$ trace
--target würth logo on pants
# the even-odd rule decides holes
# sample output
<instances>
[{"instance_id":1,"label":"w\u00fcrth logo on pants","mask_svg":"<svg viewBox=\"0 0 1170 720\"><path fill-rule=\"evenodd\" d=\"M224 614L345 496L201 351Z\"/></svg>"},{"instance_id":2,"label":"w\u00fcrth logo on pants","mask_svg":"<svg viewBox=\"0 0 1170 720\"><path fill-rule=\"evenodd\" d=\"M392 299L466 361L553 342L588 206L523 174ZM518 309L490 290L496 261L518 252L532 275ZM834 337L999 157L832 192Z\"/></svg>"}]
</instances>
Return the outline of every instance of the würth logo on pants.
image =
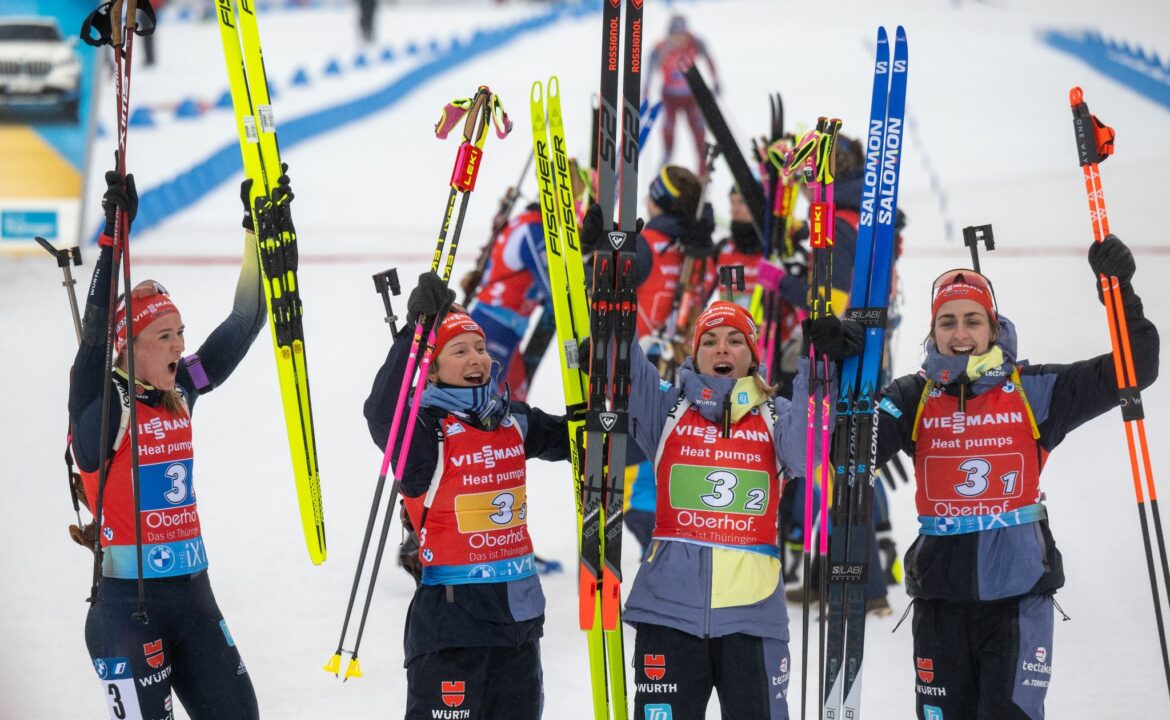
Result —
<instances>
[{"instance_id":1,"label":"w\u00fcrth logo on pants","mask_svg":"<svg viewBox=\"0 0 1170 720\"><path fill-rule=\"evenodd\" d=\"M931 683L935 676L933 664L933 660L928 658L916 658L916 667L918 676L921 681L925 683Z\"/></svg>"},{"instance_id":2,"label":"w\u00fcrth logo on pants","mask_svg":"<svg viewBox=\"0 0 1170 720\"><path fill-rule=\"evenodd\" d=\"M155 641L143 644L143 649L146 660L149 666L156 669L160 668L165 663L165 656L163 652L163 645L160 638Z\"/></svg>"},{"instance_id":3,"label":"w\u00fcrth logo on pants","mask_svg":"<svg viewBox=\"0 0 1170 720\"><path fill-rule=\"evenodd\" d=\"M459 707L464 702L465 696L465 681L441 681L441 688L442 698L445 705L452 708Z\"/></svg>"},{"instance_id":4,"label":"w\u00fcrth logo on pants","mask_svg":"<svg viewBox=\"0 0 1170 720\"><path fill-rule=\"evenodd\" d=\"M644 654L644 673L647 678L652 681L657 681L663 679L665 672L665 655Z\"/></svg>"}]
</instances>

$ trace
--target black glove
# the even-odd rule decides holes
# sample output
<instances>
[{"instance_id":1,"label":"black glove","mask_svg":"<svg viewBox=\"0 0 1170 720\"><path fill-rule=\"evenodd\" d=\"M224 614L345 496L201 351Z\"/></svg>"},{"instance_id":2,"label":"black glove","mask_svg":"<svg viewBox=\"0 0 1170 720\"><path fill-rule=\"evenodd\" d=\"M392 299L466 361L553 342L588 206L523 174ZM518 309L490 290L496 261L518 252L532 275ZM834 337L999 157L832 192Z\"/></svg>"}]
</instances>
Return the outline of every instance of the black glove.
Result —
<instances>
[{"instance_id":1,"label":"black glove","mask_svg":"<svg viewBox=\"0 0 1170 720\"><path fill-rule=\"evenodd\" d=\"M278 178L276 187L272 192L273 203L280 210L277 214L279 230L295 234L295 229L291 219L290 204L295 196L291 189L290 177L287 175L288 163L282 163L282 175Z\"/></svg>"},{"instance_id":2,"label":"black glove","mask_svg":"<svg viewBox=\"0 0 1170 720\"><path fill-rule=\"evenodd\" d=\"M244 215L242 221L242 226L246 231L255 233L250 200L251 189L253 184L253 179L247 178L241 183L240 190L240 197L244 210Z\"/></svg>"},{"instance_id":3,"label":"black glove","mask_svg":"<svg viewBox=\"0 0 1170 720\"><path fill-rule=\"evenodd\" d=\"M591 254L601 239L605 231L602 215L601 205L594 203L587 209L579 230L580 248L583 256Z\"/></svg>"},{"instance_id":4,"label":"black glove","mask_svg":"<svg viewBox=\"0 0 1170 720\"><path fill-rule=\"evenodd\" d=\"M580 369L587 375L590 373L592 355L592 346L591 337L587 337L582 339L578 345L578 361Z\"/></svg>"},{"instance_id":5,"label":"black glove","mask_svg":"<svg viewBox=\"0 0 1170 720\"><path fill-rule=\"evenodd\" d=\"M1114 235L1109 234L1100 242L1094 242L1088 252L1088 260L1091 268L1097 275L1116 276L1120 285L1124 286L1129 284L1136 270L1136 264L1132 253L1124 243Z\"/></svg>"},{"instance_id":6,"label":"black glove","mask_svg":"<svg viewBox=\"0 0 1170 720\"><path fill-rule=\"evenodd\" d=\"M133 175L122 176L118 171L106 171L105 178L107 189L103 197L102 204L105 214L106 221L104 233L109 236L113 236L116 216L119 209L124 210L130 223L135 219L138 207L138 198Z\"/></svg>"},{"instance_id":7,"label":"black glove","mask_svg":"<svg viewBox=\"0 0 1170 720\"><path fill-rule=\"evenodd\" d=\"M715 229L713 209L710 203L706 203L700 216L687 224L679 239L684 255L695 258L705 258L713 254L714 246L712 237Z\"/></svg>"},{"instance_id":8,"label":"black glove","mask_svg":"<svg viewBox=\"0 0 1170 720\"><path fill-rule=\"evenodd\" d=\"M291 182L287 172L289 167L287 163L282 163L282 174L277 181L277 186L273 192L273 196L274 202L278 205L289 205L295 196L291 189Z\"/></svg>"},{"instance_id":9,"label":"black glove","mask_svg":"<svg viewBox=\"0 0 1170 720\"><path fill-rule=\"evenodd\" d=\"M417 286L410 294L407 305L408 311L408 322L415 322L421 317L434 317L447 309L455 299L455 293L443 281L438 274L432 271L421 274Z\"/></svg>"},{"instance_id":10,"label":"black glove","mask_svg":"<svg viewBox=\"0 0 1170 720\"><path fill-rule=\"evenodd\" d=\"M856 355L864 347L865 329L861 324L850 320L843 321L832 315L813 319L806 318L802 323L804 338L804 350L806 354L810 342L819 353L835 361L847 356Z\"/></svg>"},{"instance_id":11,"label":"black glove","mask_svg":"<svg viewBox=\"0 0 1170 720\"><path fill-rule=\"evenodd\" d=\"M588 209L580 225L579 232L580 249L583 257L587 257L593 253L607 232L606 223L603 218L601 206L595 202ZM644 226L643 220L638 217L635 227L635 233L640 234Z\"/></svg>"}]
</instances>

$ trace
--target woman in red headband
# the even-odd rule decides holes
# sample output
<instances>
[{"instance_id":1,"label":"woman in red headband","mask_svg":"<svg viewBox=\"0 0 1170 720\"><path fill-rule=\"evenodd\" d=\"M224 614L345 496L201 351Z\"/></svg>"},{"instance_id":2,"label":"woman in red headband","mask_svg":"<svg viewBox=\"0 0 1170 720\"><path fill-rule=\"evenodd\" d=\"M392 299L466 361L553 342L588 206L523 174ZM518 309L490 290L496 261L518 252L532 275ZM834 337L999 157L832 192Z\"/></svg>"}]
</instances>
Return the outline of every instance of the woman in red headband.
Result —
<instances>
[{"instance_id":1,"label":"woman in red headband","mask_svg":"<svg viewBox=\"0 0 1170 720\"><path fill-rule=\"evenodd\" d=\"M399 392L410 392L403 378L416 319L440 317L434 350L404 469L398 467L404 506L418 535L421 575L405 621L406 717L411 720L446 716L456 695L459 709L471 717L539 719L543 693L539 641L543 633L545 603L527 527L526 464L531 457L557 462L569 457L566 420L500 395L497 367L487 350L483 329L460 307L452 305L454 294L435 273L423 273L408 302L409 321L392 346L365 403L365 416L374 442L385 451ZM396 454L404 438L392 438Z\"/></svg>"},{"instance_id":2,"label":"woman in red headband","mask_svg":"<svg viewBox=\"0 0 1170 720\"><path fill-rule=\"evenodd\" d=\"M250 212L245 219L245 243L232 311L193 355L185 356L185 328L179 311L163 286L149 279L130 291L133 317L127 317L125 298L115 307L115 366L109 404L103 404L110 285L114 272L112 251L115 215L121 209L132 222L138 205L133 177L109 171L103 204L107 220L85 308L82 342L72 368L69 403L73 457L81 471L86 505L100 516L88 541L100 549L102 578L86 619L86 643L112 717L170 717L173 690L191 718L258 718L257 701L249 675L211 590L195 492L191 416L196 400L225 381L245 355L264 323L267 315ZM136 403L137 449L129 440L130 402ZM104 487L100 487L102 452L108 458ZM129 350L133 352L135 377L127 376ZM138 488L131 483L136 450ZM249 180L241 190L247 208Z\"/></svg>"},{"instance_id":3,"label":"woman in red headband","mask_svg":"<svg viewBox=\"0 0 1170 720\"><path fill-rule=\"evenodd\" d=\"M676 386L660 383L658 371L635 342L632 349L630 414L633 440L653 462L656 496L654 532L627 599L623 619L634 627L635 717L672 717L678 720L703 719L713 690L718 692L722 718L788 718L787 695L790 669L788 616L781 573L777 510L785 477L804 473L807 385L804 371L796 376L792 401L779 397L760 375L756 326L747 310L732 302L716 301L698 317L690 356L680 366ZM834 359L859 348L860 334L831 316L811 322L807 336Z\"/></svg>"},{"instance_id":4,"label":"woman in red headband","mask_svg":"<svg viewBox=\"0 0 1170 720\"><path fill-rule=\"evenodd\" d=\"M905 557L906 585L913 602L917 713L919 718L1039 720L1052 673L1054 594L1064 583L1062 561L1051 534L1039 481L1048 454L1075 428L1119 405L1112 355L1108 354L1069 364L1032 365L1017 361L1015 326L999 312L990 281L972 270L946 272L934 282L931 329L921 371L897 379L884 390L880 405L878 463L904 449L915 462L920 535ZM1130 282L1136 268L1132 254L1118 238L1110 236L1089 250L1089 263L1095 275L1115 276L1120 283L1137 377L1144 388L1157 377L1159 338Z\"/></svg>"}]
</instances>

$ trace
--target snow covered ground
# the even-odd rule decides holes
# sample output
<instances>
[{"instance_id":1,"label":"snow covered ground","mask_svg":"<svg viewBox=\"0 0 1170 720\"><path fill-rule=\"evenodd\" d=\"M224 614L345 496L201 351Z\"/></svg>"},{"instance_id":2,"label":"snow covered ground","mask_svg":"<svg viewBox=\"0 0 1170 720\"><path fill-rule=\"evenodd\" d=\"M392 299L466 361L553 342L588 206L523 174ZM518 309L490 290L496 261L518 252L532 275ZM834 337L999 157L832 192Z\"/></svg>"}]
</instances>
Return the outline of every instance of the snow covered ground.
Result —
<instances>
[{"instance_id":1,"label":"snow covered ground","mask_svg":"<svg viewBox=\"0 0 1170 720\"><path fill-rule=\"evenodd\" d=\"M368 439L360 408L389 340L369 275L396 264L407 288L429 259L444 200L454 144L435 141L430 130L443 104L486 82L501 94L518 127L507 141L491 139L466 224L457 277L472 261L499 196L519 171L529 147L526 99L533 79L561 76L570 145L585 154L590 95L597 85L598 15L567 16L435 76L386 109L285 148L293 179L329 549L328 563L313 568L303 550L267 330L227 385L200 404L195 426L201 514L216 594L245 658L266 718L398 717L403 706L402 619L413 585L398 569L385 568L362 648L364 678L343 685L319 669L334 650L381 456ZM1161 212L1170 178L1170 115L1164 107L1042 42L1042 31L1093 29L1168 56L1170 7L1146 2L1096 2L872 3L844 0L832 7L761 0L666 4L651 0L646 9L647 42L663 33L671 12L683 12L706 40L720 67L724 103L741 138L764 131L767 92L782 91L789 121L811 125L819 114L843 117L845 133L858 134L868 113L872 38L877 24L905 24L910 40L909 125L900 203L910 219L901 271L906 301L897 357L900 373L914 370L927 327L928 283L941 271L966 262L958 228L993 222L1001 250L983 259L1002 308L1020 327L1022 357L1048 362L1072 361L1108 351L1110 341L1083 254L1091 238L1069 124L1068 87L1083 84L1090 107L1118 130L1117 155L1102 167L1113 230L1134 247L1140 265L1135 284L1156 324L1170 328L1170 249ZM0 414L6 495L0 513L7 543L0 589L0 718L93 718L104 711L82 636L91 556L67 540L68 509L61 458L68 368L75 342L53 262L35 256L0 259L0 366L7 411ZM1077 431L1051 459L1045 475L1054 532L1064 554L1069 584L1057 597L1072 620L1057 625L1048 713L1052 718L1169 717L1120 417L1113 412ZM377 32L399 59L356 69L356 12L347 6L276 12L261 17L269 74L284 89L275 104L282 122L371 93L429 61L426 45L548 12L544 5L463 4L430 6L381 7ZM228 312L240 249L238 175L135 239L135 275L161 279L182 309L193 347ZM215 99L226 86L215 26L168 20L163 14L158 67L134 71L133 102L164 104L192 96ZM544 579L549 602L543 649L548 718L589 718L584 638L576 629L575 577L570 572ZM234 140L229 111L132 130L129 162L143 194ZM891 635L897 617L869 623L865 685L867 718L912 718L914 677L909 627ZM575 544L567 465L531 465L531 529L540 552L572 566ZM1155 473L1170 466L1170 386L1164 380L1145 393ZM906 549L916 533L912 493L903 488L892 496L899 549ZM546 410L562 405L555 363L540 371L531 397ZM94 208L111 138L100 141L89 185ZM642 166L656 169L662 150L656 133ZM721 202L730 181L720 167L712 197ZM303 66L314 80L304 89L287 82ZM693 156L680 126L679 160ZM630 578L637 564L634 543L626 543ZM400 52L411 41L425 48L415 59ZM899 615L908 602L897 589L890 598ZM340 60L340 76L321 72L332 59ZM791 705L798 708L799 662ZM792 629L799 651L799 611ZM78 272L84 289L91 265Z\"/></svg>"}]
</instances>

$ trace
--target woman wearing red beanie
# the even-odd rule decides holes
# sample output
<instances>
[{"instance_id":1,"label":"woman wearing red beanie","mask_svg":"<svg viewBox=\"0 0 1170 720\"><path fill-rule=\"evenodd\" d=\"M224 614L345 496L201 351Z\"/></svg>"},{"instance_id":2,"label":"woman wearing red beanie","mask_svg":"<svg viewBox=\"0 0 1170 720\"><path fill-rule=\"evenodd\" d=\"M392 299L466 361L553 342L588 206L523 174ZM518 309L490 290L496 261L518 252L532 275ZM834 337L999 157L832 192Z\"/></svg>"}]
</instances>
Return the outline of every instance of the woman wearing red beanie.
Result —
<instances>
[{"instance_id":1,"label":"woman wearing red beanie","mask_svg":"<svg viewBox=\"0 0 1170 720\"><path fill-rule=\"evenodd\" d=\"M567 427L564 416L553 416L499 394L498 366L487 352L483 330L461 307L451 305L454 295L436 273L423 273L408 302L410 321L391 348L365 403L365 415L374 442L385 449L399 392L410 392L403 377L417 317L442 317L405 467L401 469L403 502L420 540L421 575L405 621L406 719L444 717L453 688L459 688L460 707L473 717L539 719L543 694L539 639L543 633L545 601L527 528L526 464L529 457L558 462L568 458ZM391 440L397 451L403 441L402 433Z\"/></svg>"},{"instance_id":2,"label":"woman wearing red beanie","mask_svg":"<svg viewBox=\"0 0 1170 720\"><path fill-rule=\"evenodd\" d=\"M1051 534L1039 481L1049 453L1075 428L1119 405L1112 355L1108 354L1069 364L1032 365L1016 360L1016 327L998 311L990 280L966 269L946 272L935 281L932 296L932 322L921 371L897 379L884 389L880 403L878 462L884 462L901 449L914 459L920 536L905 555L906 585L912 599L918 718L1034 720L1044 717L1043 704L1053 671L1054 594L1064 583L1062 561ZM1131 252L1113 235L1091 247L1088 261L1094 272L1119 279L1137 377L1144 388L1157 377L1159 338L1130 282L1136 268Z\"/></svg>"},{"instance_id":3,"label":"woman wearing red beanie","mask_svg":"<svg viewBox=\"0 0 1170 720\"><path fill-rule=\"evenodd\" d=\"M778 507L785 476L804 472L807 399L806 363L795 379L792 401L778 396L759 374L757 329L748 311L733 302L716 301L697 318L692 356L682 363L676 386L660 385L656 367L633 345L631 408L634 439L647 457L653 458L657 498L653 536L626 602L623 619L635 628L635 716L701 720L713 690L717 691L723 718L788 718L787 695L790 667L788 617L783 589L778 532ZM854 327L844 334L839 319L828 317L811 322L808 334L817 347L835 359L859 347L860 338Z\"/></svg>"},{"instance_id":4,"label":"woman wearing red beanie","mask_svg":"<svg viewBox=\"0 0 1170 720\"><path fill-rule=\"evenodd\" d=\"M249 675L211 589L195 491L191 415L197 400L224 382L241 361L264 324L267 314L250 214L246 217L244 250L231 313L194 353L185 357L185 327L178 309L163 286L150 279L131 289L133 316L128 319L124 297L115 308L115 368L109 406L103 405L110 291L114 268L112 255L114 216L121 209L132 222L138 205L132 177L109 171L104 202L108 219L86 304L81 344L72 369L69 398L72 452L81 473L88 507L100 514L93 542L100 536L101 580L86 619L85 640L112 717L171 717L173 691L191 718L258 718L257 701ZM136 403L137 459L128 431L131 402ZM127 349L133 347L135 378L127 376ZM99 490L103 449L107 458L106 486ZM132 467L137 460L138 488L132 484ZM247 208L248 180L242 191Z\"/></svg>"}]
</instances>

